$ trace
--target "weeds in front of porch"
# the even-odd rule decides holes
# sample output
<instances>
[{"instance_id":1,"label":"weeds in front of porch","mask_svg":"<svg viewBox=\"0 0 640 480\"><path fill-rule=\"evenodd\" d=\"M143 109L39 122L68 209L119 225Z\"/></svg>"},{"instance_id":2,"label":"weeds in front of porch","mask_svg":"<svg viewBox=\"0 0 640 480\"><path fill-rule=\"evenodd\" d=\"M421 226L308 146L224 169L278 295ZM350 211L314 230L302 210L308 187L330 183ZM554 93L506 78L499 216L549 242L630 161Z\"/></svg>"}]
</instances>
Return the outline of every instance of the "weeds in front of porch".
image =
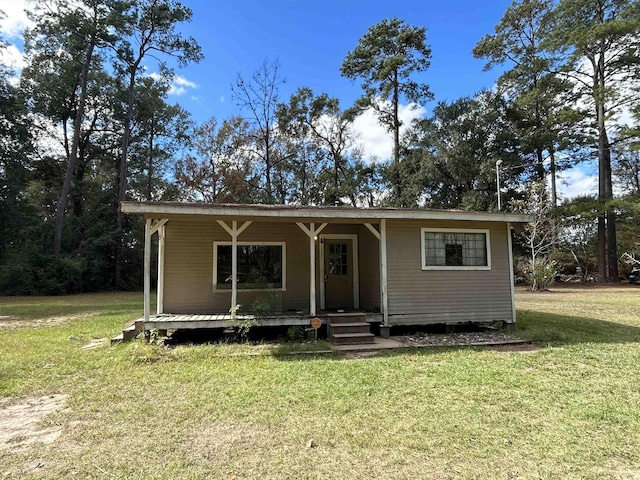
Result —
<instances>
[{"instance_id":1,"label":"weeds in front of porch","mask_svg":"<svg viewBox=\"0 0 640 480\"><path fill-rule=\"evenodd\" d=\"M298 342L304 340L305 336L305 331L302 327L298 326L292 326L294 327L290 327L287 331L287 336L289 340L289 341Z\"/></svg>"},{"instance_id":2,"label":"weeds in front of porch","mask_svg":"<svg viewBox=\"0 0 640 480\"><path fill-rule=\"evenodd\" d=\"M246 341L248 340L248 336L252 328L257 326L260 324L258 319L254 316L244 316L239 320L235 320L236 324L235 328L238 336L241 340ZM236 304L229 309L229 313L236 317L241 308L241 304Z\"/></svg>"},{"instance_id":3,"label":"weeds in front of porch","mask_svg":"<svg viewBox=\"0 0 640 480\"><path fill-rule=\"evenodd\" d=\"M135 363L151 363L171 361L179 358L179 352L156 342L148 342L144 339L139 338L132 342L131 355L131 360Z\"/></svg>"},{"instance_id":4,"label":"weeds in front of porch","mask_svg":"<svg viewBox=\"0 0 640 480\"><path fill-rule=\"evenodd\" d=\"M247 357L284 356L292 354L305 353L312 354L319 353L324 354L335 353L328 341L313 341L311 342L246 342L242 343L224 342L213 344L209 344L211 355L221 357L232 357L243 356ZM181 347L182 348L196 348L191 346Z\"/></svg>"}]
</instances>

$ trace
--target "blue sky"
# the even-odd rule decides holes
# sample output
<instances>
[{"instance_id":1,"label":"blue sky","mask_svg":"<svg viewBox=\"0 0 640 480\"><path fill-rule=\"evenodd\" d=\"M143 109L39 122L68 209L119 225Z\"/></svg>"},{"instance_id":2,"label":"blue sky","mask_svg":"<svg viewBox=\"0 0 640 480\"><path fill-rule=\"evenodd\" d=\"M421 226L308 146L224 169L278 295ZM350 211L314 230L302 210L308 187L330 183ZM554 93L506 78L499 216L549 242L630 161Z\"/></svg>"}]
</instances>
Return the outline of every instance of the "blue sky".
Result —
<instances>
[{"instance_id":1,"label":"blue sky","mask_svg":"<svg viewBox=\"0 0 640 480\"><path fill-rule=\"evenodd\" d=\"M244 2L185 2L194 12L193 22L182 30L197 39L203 49L205 60L200 64L182 69L177 73L197 85L183 95L182 103L201 121L211 115L225 117L238 111L231 97L230 86L239 72L248 77L266 59L278 59L287 82L281 93L284 101L298 87L309 86L317 93L325 92L340 99L343 108L348 107L361 93L360 85L340 76L340 66L347 52L356 46L359 38L373 25L384 19L395 16L414 26L426 26L428 41L432 48L432 64L428 71L416 78L430 85L437 101L455 99L493 86L499 72L482 72L483 62L472 57L471 49L486 34L491 32L511 1L497 0L486 2L463 0L451 0L439 2L401 1L391 2L369 1L290 1L273 2L248 1ZM435 100L426 107L435 105Z\"/></svg>"},{"instance_id":2,"label":"blue sky","mask_svg":"<svg viewBox=\"0 0 640 480\"><path fill-rule=\"evenodd\" d=\"M428 114L438 101L450 101L473 94L484 88L492 88L500 73L498 69L483 73L484 61L474 59L471 50L484 35L492 33L511 0L456 0L430 1L400 0L383 2L378 0L274 1L208 1L182 0L193 12L193 21L180 27L182 34L196 38L206 56L201 63L178 69L175 86L169 100L180 104L191 113L196 121L202 122L213 116L221 119L240 112L232 97L231 86L239 73L248 78L265 60L280 62L282 76L287 80L280 92L281 101L286 101L297 88L308 86L318 93L325 92L340 99L343 108L349 107L362 93L359 83L340 77L340 66L347 52L353 49L368 28L386 18L398 17L410 25L427 27L427 40L432 49L431 68L414 78L428 84L436 98L417 111L401 108L401 117L407 125L415 116ZM21 65L21 35L27 22L24 11L28 0L13 0L0 7L8 16L0 25L0 33L12 44L3 56L12 58L17 68ZM372 113L365 113L356 120L355 128L367 157L390 158L392 139L379 125ZM596 184L592 165L584 164L563 174L567 184L559 187L566 198L593 191ZM149 74L156 68L150 63Z\"/></svg>"}]
</instances>

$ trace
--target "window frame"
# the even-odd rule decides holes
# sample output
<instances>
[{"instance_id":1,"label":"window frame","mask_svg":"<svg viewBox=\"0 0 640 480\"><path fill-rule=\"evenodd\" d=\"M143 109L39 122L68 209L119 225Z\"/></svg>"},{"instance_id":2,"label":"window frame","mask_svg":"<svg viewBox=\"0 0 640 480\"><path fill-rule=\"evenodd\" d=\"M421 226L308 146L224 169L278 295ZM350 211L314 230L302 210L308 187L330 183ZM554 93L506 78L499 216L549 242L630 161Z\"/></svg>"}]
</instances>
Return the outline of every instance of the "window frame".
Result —
<instances>
[{"instance_id":1,"label":"window frame","mask_svg":"<svg viewBox=\"0 0 640 480\"><path fill-rule=\"evenodd\" d=\"M286 282L287 272L286 268L287 264L286 249L286 242L270 242L266 241L254 242L243 242L237 241L236 246L281 246L282 252L282 286L275 288L242 288L239 282L237 288L238 292L269 292L286 291ZM217 274L218 246L232 246L234 242L228 241L213 241L213 292L231 292L231 289L227 288L218 288L217 281Z\"/></svg>"},{"instance_id":2,"label":"window frame","mask_svg":"<svg viewBox=\"0 0 640 480\"><path fill-rule=\"evenodd\" d=\"M420 232L421 238L421 267L423 271L439 270L444 271L486 271L491 270L491 244L490 239L491 237L489 229L469 229L447 228L421 228ZM485 234L485 242L487 265L477 266L450 266L426 265L425 238L425 233L456 233Z\"/></svg>"}]
</instances>

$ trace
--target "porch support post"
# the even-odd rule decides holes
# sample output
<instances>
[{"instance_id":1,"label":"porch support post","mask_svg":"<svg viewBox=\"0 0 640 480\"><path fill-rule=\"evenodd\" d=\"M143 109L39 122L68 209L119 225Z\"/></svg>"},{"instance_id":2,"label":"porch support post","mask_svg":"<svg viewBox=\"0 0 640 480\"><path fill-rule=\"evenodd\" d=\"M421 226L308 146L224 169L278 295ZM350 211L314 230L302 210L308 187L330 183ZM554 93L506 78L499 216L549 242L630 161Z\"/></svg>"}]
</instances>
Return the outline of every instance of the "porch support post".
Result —
<instances>
[{"instance_id":1,"label":"porch support post","mask_svg":"<svg viewBox=\"0 0 640 480\"><path fill-rule=\"evenodd\" d=\"M144 255L144 321L145 323L149 322L150 314L150 275L151 253L151 239L152 219L148 218L147 217L145 225Z\"/></svg>"},{"instance_id":2,"label":"porch support post","mask_svg":"<svg viewBox=\"0 0 640 480\"><path fill-rule=\"evenodd\" d=\"M231 306L231 319L234 320L236 319L237 291L237 236L238 238L237 229L237 221L233 220L232 223L232 281Z\"/></svg>"},{"instance_id":3,"label":"porch support post","mask_svg":"<svg viewBox=\"0 0 640 480\"><path fill-rule=\"evenodd\" d=\"M380 219L380 231L376 230L370 223L364 223L365 227L379 240L380 276L381 310L383 314L383 325L389 325L388 305L387 282L387 260L386 219Z\"/></svg>"},{"instance_id":4,"label":"porch support post","mask_svg":"<svg viewBox=\"0 0 640 480\"><path fill-rule=\"evenodd\" d=\"M380 269L381 291L382 309L384 325L389 326L388 296L387 288L388 284L387 279L387 242L386 219L381 219L380 222Z\"/></svg>"},{"instance_id":5,"label":"porch support post","mask_svg":"<svg viewBox=\"0 0 640 480\"><path fill-rule=\"evenodd\" d=\"M237 242L238 236L253 222L249 221L245 222L239 229L237 225L237 221L232 221L232 225L230 228L223 220L218 220L218 222L232 238L232 280L231 303L230 312L232 321L236 319L237 291Z\"/></svg>"},{"instance_id":6,"label":"porch support post","mask_svg":"<svg viewBox=\"0 0 640 480\"><path fill-rule=\"evenodd\" d=\"M507 222L506 226L507 230L508 247L509 261L509 277L511 298L512 316L512 323L515 324L516 320L515 295L514 279L513 256L512 238L511 227L511 223Z\"/></svg>"},{"instance_id":7,"label":"porch support post","mask_svg":"<svg viewBox=\"0 0 640 480\"><path fill-rule=\"evenodd\" d=\"M310 251L310 315L315 318L316 312L316 284L315 280L316 276L315 261L315 242L314 238L315 234L315 223L310 223L309 247Z\"/></svg>"},{"instance_id":8,"label":"porch support post","mask_svg":"<svg viewBox=\"0 0 640 480\"><path fill-rule=\"evenodd\" d=\"M309 238L310 258L310 316L316 316L316 270L315 266L316 262L315 251L315 238L327 225L327 223L323 223L317 230L315 227L315 223L310 223L309 228L306 227L303 223L297 222L298 227L302 229L306 233Z\"/></svg>"},{"instance_id":9,"label":"porch support post","mask_svg":"<svg viewBox=\"0 0 640 480\"><path fill-rule=\"evenodd\" d=\"M164 224L160 226L158 233L159 238L158 251L158 268L157 291L157 314L163 313L163 304L164 282L165 239L165 226Z\"/></svg>"}]
</instances>

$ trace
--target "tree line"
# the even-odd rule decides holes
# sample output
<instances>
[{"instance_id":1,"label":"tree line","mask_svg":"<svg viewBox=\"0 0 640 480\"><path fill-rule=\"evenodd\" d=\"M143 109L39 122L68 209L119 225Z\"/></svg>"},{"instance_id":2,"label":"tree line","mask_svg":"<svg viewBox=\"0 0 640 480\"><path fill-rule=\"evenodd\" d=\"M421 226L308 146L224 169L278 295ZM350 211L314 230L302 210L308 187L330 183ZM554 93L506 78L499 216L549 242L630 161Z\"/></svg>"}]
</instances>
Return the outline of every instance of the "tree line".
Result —
<instances>
[{"instance_id":1,"label":"tree line","mask_svg":"<svg viewBox=\"0 0 640 480\"><path fill-rule=\"evenodd\" d=\"M603 280L618 280L619 250L638 251L637 211L640 194L640 83L640 6L636 0L520 0L509 6L492 33L479 40L471 54L486 61L485 70L499 67L503 71L495 88L449 102L437 101L430 114L404 126L399 113L402 106L417 108L434 99L428 85L420 81L429 67L432 54L425 26L413 26L398 18L386 19L368 29L336 69L362 87L362 96L352 105L342 106L337 98L301 85L288 99L281 96L285 78L278 60L266 60L250 75L238 74L230 90L239 110L235 116L197 124L183 108L168 101L175 67L204 59L197 41L180 33L193 11L175 0L84 0L71 4L61 0L40 1L29 14L34 26L25 31L25 67L17 78L7 66L0 68L0 203L0 293L57 293L138 287L141 281L141 219L123 216L118 205L123 200L185 200L225 203L294 203L312 205L388 206L496 211L499 188L505 209L548 212L555 258L568 269L580 266ZM559 203L556 184L563 170L584 161L598 165L598 195ZM372 110L393 141L391 158L367 158L353 126L357 117ZM633 123L625 126L616 121L621 112L632 112ZM551 208L539 209L540 196Z\"/></svg>"}]
</instances>

